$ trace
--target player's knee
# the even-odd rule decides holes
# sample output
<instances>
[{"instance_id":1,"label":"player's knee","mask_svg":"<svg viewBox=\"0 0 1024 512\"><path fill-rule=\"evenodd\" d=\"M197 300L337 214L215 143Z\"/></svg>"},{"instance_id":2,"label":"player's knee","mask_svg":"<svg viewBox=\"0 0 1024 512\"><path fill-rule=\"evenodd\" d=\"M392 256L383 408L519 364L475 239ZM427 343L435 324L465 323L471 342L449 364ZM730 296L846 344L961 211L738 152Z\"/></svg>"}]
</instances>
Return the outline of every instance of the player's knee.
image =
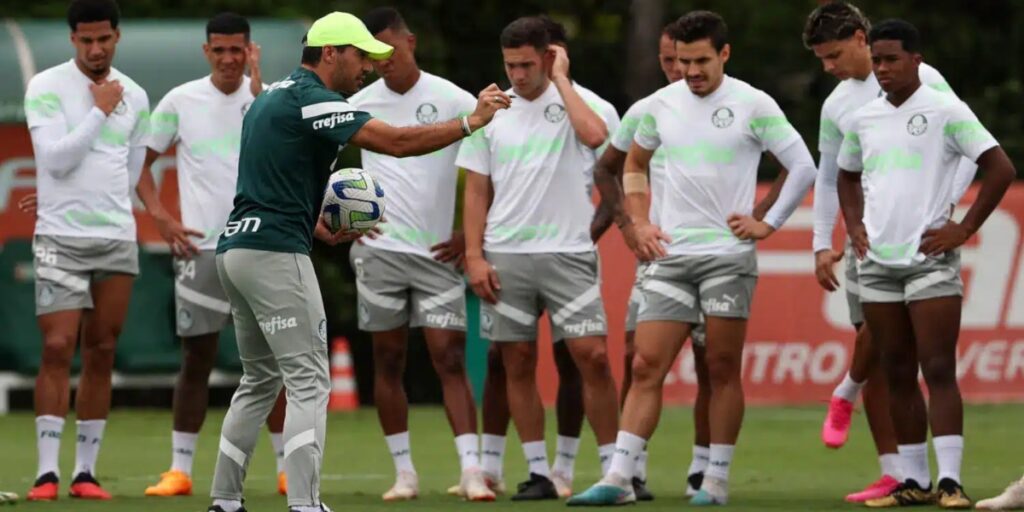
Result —
<instances>
[{"instance_id":1,"label":"player's knee","mask_svg":"<svg viewBox=\"0 0 1024 512\"><path fill-rule=\"evenodd\" d=\"M532 381L534 378L537 359L536 351L529 346L523 344L524 346L502 348L502 358L507 380L514 382L521 382Z\"/></svg>"},{"instance_id":2,"label":"player's knee","mask_svg":"<svg viewBox=\"0 0 1024 512\"><path fill-rule=\"evenodd\" d=\"M660 364L644 354L638 353L634 355L631 367L632 373L632 386L638 386L656 384L660 382L663 378L660 374Z\"/></svg>"},{"instance_id":3,"label":"player's knee","mask_svg":"<svg viewBox=\"0 0 1024 512\"><path fill-rule=\"evenodd\" d=\"M741 369L741 355L725 352L719 352L717 353L708 353L706 357L707 373L707 378L709 386L719 386L729 384L739 380Z\"/></svg>"},{"instance_id":4,"label":"player's knee","mask_svg":"<svg viewBox=\"0 0 1024 512\"><path fill-rule=\"evenodd\" d=\"M930 387L954 384L956 383L956 364L954 358L940 357L936 357L922 361L920 367L926 383Z\"/></svg>"},{"instance_id":5,"label":"player's knee","mask_svg":"<svg viewBox=\"0 0 1024 512\"><path fill-rule=\"evenodd\" d=\"M186 350L184 354L181 370L181 374L184 379L191 382L198 381L206 382L212 370L214 363L215 354L209 354Z\"/></svg>"},{"instance_id":6,"label":"player's knee","mask_svg":"<svg viewBox=\"0 0 1024 512\"><path fill-rule=\"evenodd\" d=\"M43 341L43 347L41 359L42 367L59 371L66 371L70 369L74 353L74 348L77 341L77 336L74 337L66 335L50 335L45 337Z\"/></svg>"},{"instance_id":7,"label":"player's knee","mask_svg":"<svg viewBox=\"0 0 1024 512\"><path fill-rule=\"evenodd\" d=\"M439 377L443 380L447 378L461 378L465 375L464 354L463 350L457 347L453 347L442 351L444 352L432 357L432 363Z\"/></svg>"},{"instance_id":8,"label":"player's knee","mask_svg":"<svg viewBox=\"0 0 1024 512\"><path fill-rule=\"evenodd\" d=\"M888 357L884 359L886 379L888 379L890 388L900 389L918 386L918 362L912 358L902 357Z\"/></svg>"},{"instance_id":9,"label":"player's knee","mask_svg":"<svg viewBox=\"0 0 1024 512\"><path fill-rule=\"evenodd\" d=\"M385 348L379 346L374 348L374 363L375 371L378 376L393 379L400 379L404 371L405 361L405 355L404 350Z\"/></svg>"},{"instance_id":10,"label":"player's knee","mask_svg":"<svg viewBox=\"0 0 1024 512\"><path fill-rule=\"evenodd\" d=\"M607 352L604 344L589 346L581 353L577 353L575 360L580 372L587 378L599 378L610 374L610 368L607 356Z\"/></svg>"}]
</instances>

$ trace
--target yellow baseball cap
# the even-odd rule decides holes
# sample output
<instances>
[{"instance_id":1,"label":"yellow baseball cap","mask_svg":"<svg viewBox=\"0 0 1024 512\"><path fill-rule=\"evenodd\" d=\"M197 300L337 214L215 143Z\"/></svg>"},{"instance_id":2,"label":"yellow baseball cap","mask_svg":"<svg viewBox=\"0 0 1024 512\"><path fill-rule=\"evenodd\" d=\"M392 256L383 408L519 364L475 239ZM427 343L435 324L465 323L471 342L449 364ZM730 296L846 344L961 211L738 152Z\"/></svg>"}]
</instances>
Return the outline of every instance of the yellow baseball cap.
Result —
<instances>
[{"instance_id":1,"label":"yellow baseball cap","mask_svg":"<svg viewBox=\"0 0 1024 512\"><path fill-rule=\"evenodd\" d=\"M306 37L306 46L311 47L338 46L350 45L365 51L372 60L383 60L389 58L394 51L393 47L374 38L360 19L350 14L336 11L322 17L314 22L308 31Z\"/></svg>"}]
</instances>

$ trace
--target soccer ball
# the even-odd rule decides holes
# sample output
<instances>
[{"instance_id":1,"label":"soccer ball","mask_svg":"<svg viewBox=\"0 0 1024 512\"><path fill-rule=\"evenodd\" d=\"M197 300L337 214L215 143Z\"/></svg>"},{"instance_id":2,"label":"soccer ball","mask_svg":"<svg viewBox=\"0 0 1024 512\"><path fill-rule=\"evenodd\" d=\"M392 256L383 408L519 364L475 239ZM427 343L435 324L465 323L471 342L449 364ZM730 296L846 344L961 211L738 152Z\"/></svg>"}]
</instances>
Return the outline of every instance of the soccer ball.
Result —
<instances>
[{"instance_id":1,"label":"soccer ball","mask_svg":"<svg viewBox=\"0 0 1024 512\"><path fill-rule=\"evenodd\" d=\"M385 210L384 191L370 173L362 169L354 168L345 168L332 173L329 178L322 205L322 215L327 225L332 232L356 230L365 232L373 228L383 217Z\"/></svg>"}]
</instances>

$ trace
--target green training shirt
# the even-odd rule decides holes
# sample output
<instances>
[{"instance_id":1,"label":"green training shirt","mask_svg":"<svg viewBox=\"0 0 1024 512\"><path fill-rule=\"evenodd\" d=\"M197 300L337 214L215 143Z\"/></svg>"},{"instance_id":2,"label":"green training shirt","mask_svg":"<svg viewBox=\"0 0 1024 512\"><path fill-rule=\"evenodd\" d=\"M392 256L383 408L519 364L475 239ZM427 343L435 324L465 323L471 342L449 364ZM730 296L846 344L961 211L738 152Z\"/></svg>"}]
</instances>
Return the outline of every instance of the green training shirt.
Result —
<instances>
[{"instance_id":1,"label":"green training shirt","mask_svg":"<svg viewBox=\"0 0 1024 512\"><path fill-rule=\"evenodd\" d=\"M314 72L300 67L289 76L269 86L252 104L243 121L236 192L233 209L217 246L218 254L236 248L308 254L311 250L313 231L318 219L326 183L340 148L371 118L370 114L356 110L342 95L327 88Z\"/></svg>"}]
</instances>

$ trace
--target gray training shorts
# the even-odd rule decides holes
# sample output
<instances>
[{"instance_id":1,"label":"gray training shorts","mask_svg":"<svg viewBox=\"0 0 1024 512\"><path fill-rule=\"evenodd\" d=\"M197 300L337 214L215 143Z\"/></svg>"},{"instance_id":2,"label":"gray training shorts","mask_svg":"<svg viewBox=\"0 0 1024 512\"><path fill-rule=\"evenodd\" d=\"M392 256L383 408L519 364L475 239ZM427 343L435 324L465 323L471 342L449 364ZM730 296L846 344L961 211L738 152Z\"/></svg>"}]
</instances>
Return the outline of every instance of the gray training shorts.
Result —
<instances>
[{"instance_id":1,"label":"gray training shorts","mask_svg":"<svg viewBox=\"0 0 1024 512\"><path fill-rule=\"evenodd\" d=\"M33 240L36 305L36 314L41 315L66 310L89 309L93 307L91 284L117 274L137 275L139 271L138 256L138 245L133 241L96 238L43 235L36 235Z\"/></svg>"},{"instance_id":2,"label":"gray training shorts","mask_svg":"<svg viewBox=\"0 0 1024 512\"><path fill-rule=\"evenodd\" d=\"M231 319L231 306L218 275L215 250L205 250L189 259L174 258L175 283L176 334L181 337L191 337L214 333L218 333L223 330Z\"/></svg>"},{"instance_id":3,"label":"gray training shorts","mask_svg":"<svg viewBox=\"0 0 1024 512\"><path fill-rule=\"evenodd\" d=\"M963 284L960 273L960 257L958 251L950 251L939 257L929 257L920 263L915 263L907 267L896 267L886 266L869 259L858 262L860 300L864 303L884 303L899 302L908 303L916 301L942 297L963 295Z\"/></svg>"},{"instance_id":4,"label":"gray training shorts","mask_svg":"<svg viewBox=\"0 0 1024 512\"><path fill-rule=\"evenodd\" d=\"M850 320L852 325L861 325L864 321L863 310L861 305L860 290L860 285L857 266L858 262L851 243L848 240L845 252L845 288Z\"/></svg>"},{"instance_id":5,"label":"gray training shorts","mask_svg":"<svg viewBox=\"0 0 1024 512\"><path fill-rule=\"evenodd\" d=\"M606 334L606 321L601 293L598 258L595 251L576 253L486 253L486 259L496 270L501 286L497 304L481 303L481 337L500 342L530 341L537 339L537 319L545 309L549 313L552 325L552 340L565 340Z\"/></svg>"},{"instance_id":6,"label":"gray training shorts","mask_svg":"<svg viewBox=\"0 0 1024 512\"><path fill-rule=\"evenodd\" d=\"M638 322L651 321L676 321L694 324L702 322L702 315L731 318L748 318L757 277L757 264L755 251L740 254L728 255L671 255L647 264L641 284L642 295L638 315Z\"/></svg>"},{"instance_id":7,"label":"gray training shorts","mask_svg":"<svg viewBox=\"0 0 1024 512\"><path fill-rule=\"evenodd\" d=\"M358 323L361 330L371 332L388 331L409 323L410 327L422 327L464 331L466 327L465 282L461 274L450 264L445 264L421 255L379 249L356 243L350 251L350 261L356 275L358 299Z\"/></svg>"}]
</instances>

